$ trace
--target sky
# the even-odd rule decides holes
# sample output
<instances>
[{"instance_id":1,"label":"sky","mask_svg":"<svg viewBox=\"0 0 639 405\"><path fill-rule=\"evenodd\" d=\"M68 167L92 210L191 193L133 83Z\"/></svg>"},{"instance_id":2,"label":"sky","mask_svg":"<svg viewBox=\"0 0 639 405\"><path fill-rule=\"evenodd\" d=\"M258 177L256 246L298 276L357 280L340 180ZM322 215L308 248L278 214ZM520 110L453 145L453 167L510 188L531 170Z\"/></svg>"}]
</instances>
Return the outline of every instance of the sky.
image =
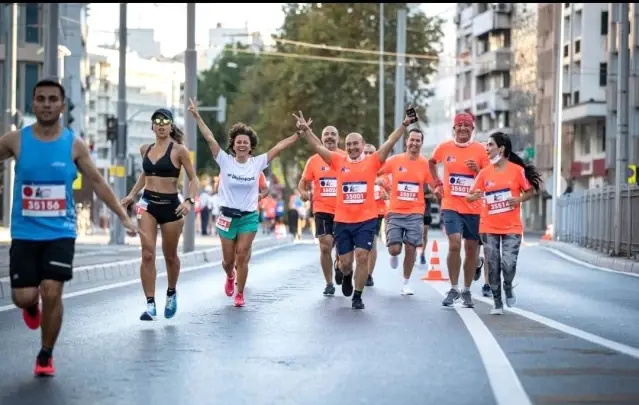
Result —
<instances>
[{"instance_id":1,"label":"sky","mask_svg":"<svg viewBox=\"0 0 639 405\"><path fill-rule=\"evenodd\" d=\"M259 31L264 38L269 38L283 23L282 3L196 3L196 45L206 46L208 42L208 30L215 27L219 21L225 28L240 28L248 25L249 32ZM160 42L162 54L169 56L177 54L186 48L186 3L152 3L140 4L128 3L127 24L129 28L153 28L155 32L155 40ZM119 3L90 3L88 23L89 27L89 41L96 45L104 43L113 43L114 34L119 24ZM446 52L454 52L455 33L452 21L456 3L431 3L420 7L429 15L437 15L448 20L446 31L445 48Z\"/></svg>"}]
</instances>

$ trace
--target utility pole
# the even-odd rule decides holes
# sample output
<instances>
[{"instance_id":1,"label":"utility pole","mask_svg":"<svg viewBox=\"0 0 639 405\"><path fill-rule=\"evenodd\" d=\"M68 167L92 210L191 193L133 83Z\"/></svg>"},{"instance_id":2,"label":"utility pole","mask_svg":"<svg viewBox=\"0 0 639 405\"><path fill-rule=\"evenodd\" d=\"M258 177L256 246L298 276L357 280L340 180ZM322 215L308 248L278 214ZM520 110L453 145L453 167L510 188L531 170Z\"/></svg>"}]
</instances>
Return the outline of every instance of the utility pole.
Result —
<instances>
[{"instance_id":1,"label":"utility pole","mask_svg":"<svg viewBox=\"0 0 639 405\"><path fill-rule=\"evenodd\" d=\"M627 184L628 146L628 122L629 110L628 106L629 70L630 66L629 61L629 7L628 3L619 3L619 23L618 27L619 49L619 53L617 103L617 129L616 152L615 187L614 210L614 254L619 256L621 245L622 234L621 201L622 185Z\"/></svg>"},{"instance_id":2,"label":"utility pole","mask_svg":"<svg viewBox=\"0 0 639 405\"><path fill-rule=\"evenodd\" d=\"M561 188L562 172L561 168L562 160L562 146L563 138L562 134L563 106L562 96L563 92L563 54L564 32L564 26L563 9L559 7L555 17L559 19L559 27L558 40L556 54L556 66L555 70L556 74L555 91L555 106L554 143L555 147L554 154L553 177L552 214L553 237L557 237L555 231L558 227L558 212L559 200L562 191Z\"/></svg>"},{"instance_id":3,"label":"utility pole","mask_svg":"<svg viewBox=\"0 0 639 405\"><path fill-rule=\"evenodd\" d=\"M385 118L385 102L384 98L385 88L384 61L384 25L385 21L384 14L384 3L380 3L379 28L379 76L378 80L379 94L379 148L385 141L385 130L384 126Z\"/></svg>"},{"instance_id":4,"label":"utility pole","mask_svg":"<svg viewBox=\"0 0 639 405\"><path fill-rule=\"evenodd\" d=\"M185 117L185 127L187 146L190 152L194 166L196 167L195 161L197 142L197 130L194 118L187 113L189 104L191 98L195 99L197 95L197 53L195 49L195 45L196 3L187 3L187 41L185 53L185 70L186 76L184 105ZM183 251L187 253L195 250L195 212L192 210L185 219L185 225L183 235ZM189 186L189 182L185 176L183 183L183 193L184 198L191 197L196 198L190 194Z\"/></svg>"},{"instance_id":5,"label":"utility pole","mask_svg":"<svg viewBox=\"0 0 639 405\"><path fill-rule=\"evenodd\" d=\"M118 127L115 156L115 169L113 174L115 177L115 191L117 196L121 198L127 194L126 189L126 175L127 119L126 80L127 32L127 3L120 3L119 18L119 66L117 116L118 122ZM120 219L112 215L113 220L111 228L111 237L110 244L122 245L125 244L125 233Z\"/></svg>"},{"instance_id":6,"label":"utility pole","mask_svg":"<svg viewBox=\"0 0 639 405\"><path fill-rule=\"evenodd\" d=\"M45 6L47 11L46 20L45 56L44 67L45 77L60 80L59 61L59 53L58 49L59 43L59 3L50 3Z\"/></svg>"},{"instance_id":7,"label":"utility pole","mask_svg":"<svg viewBox=\"0 0 639 405\"><path fill-rule=\"evenodd\" d=\"M5 97L4 104L5 108L4 121L4 133L15 130L14 119L17 111L16 104L17 62L17 27L18 3L6 3L4 8L6 25L4 70L5 72ZM3 186L3 223L4 227L9 228L11 224L11 213L13 198L13 171L15 163L14 159L4 161Z\"/></svg>"},{"instance_id":8,"label":"utility pole","mask_svg":"<svg viewBox=\"0 0 639 405\"><path fill-rule=\"evenodd\" d=\"M407 10L403 7L398 9L397 14L397 37L395 90L395 116L394 129L400 126L405 115L406 90L405 81L405 60L406 42ZM402 137L396 144L394 149L395 154L403 152L404 139Z\"/></svg>"}]
</instances>

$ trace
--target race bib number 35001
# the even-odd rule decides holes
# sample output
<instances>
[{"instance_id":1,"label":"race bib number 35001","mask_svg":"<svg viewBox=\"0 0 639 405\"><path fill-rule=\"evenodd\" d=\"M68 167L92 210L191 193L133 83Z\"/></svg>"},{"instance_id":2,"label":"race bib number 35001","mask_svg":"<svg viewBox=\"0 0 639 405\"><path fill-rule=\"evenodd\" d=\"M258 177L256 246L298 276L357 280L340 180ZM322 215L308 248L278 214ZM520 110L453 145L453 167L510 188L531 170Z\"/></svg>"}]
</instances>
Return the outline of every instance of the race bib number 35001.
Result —
<instances>
[{"instance_id":1,"label":"race bib number 35001","mask_svg":"<svg viewBox=\"0 0 639 405\"><path fill-rule=\"evenodd\" d=\"M232 219L223 215L219 215L217 218L216 223L216 227L221 230L227 232L229 231L231 225Z\"/></svg>"},{"instance_id":2,"label":"race bib number 35001","mask_svg":"<svg viewBox=\"0 0 639 405\"><path fill-rule=\"evenodd\" d=\"M320 178L319 182L320 188L320 196L325 197L335 197L337 193L337 179L333 178L323 177L325 178Z\"/></svg>"},{"instance_id":3,"label":"race bib number 35001","mask_svg":"<svg viewBox=\"0 0 639 405\"><path fill-rule=\"evenodd\" d=\"M343 182L343 202L346 204L362 204L366 200L367 192L367 182Z\"/></svg>"},{"instance_id":4,"label":"race bib number 35001","mask_svg":"<svg viewBox=\"0 0 639 405\"><path fill-rule=\"evenodd\" d=\"M488 207L488 211L489 215L493 215L510 211L514 209L508 201L512 196L511 189L503 189L501 190L497 190L485 193L485 200Z\"/></svg>"},{"instance_id":5,"label":"race bib number 35001","mask_svg":"<svg viewBox=\"0 0 639 405\"><path fill-rule=\"evenodd\" d=\"M66 216L66 189L64 184L55 184L51 185L45 184L38 184L36 185L23 185L21 190L22 196L22 215L26 217L62 217Z\"/></svg>"},{"instance_id":6,"label":"race bib number 35001","mask_svg":"<svg viewBox=\"0 0 639 405\"><path fill-rule=\"evenodd\" d=\"M463 197L467 196L470 191L472 185L474 181L474 176L470 175L454 174L450 174L449 178L449 182L451 195L456 196Z\"/></svg>"},{"instance_id":7,"label":"race bib number 35001","mask_svg":"<svg viewBox=\"0 0 639 405\"><path fill-rule=\"evenodd\" d=\"M401 182L401 181L397 183L397 199L403 201L417 201L417 197L419 192L419 187L418 183L406 182Z\"/></svg>"}]
</instances>

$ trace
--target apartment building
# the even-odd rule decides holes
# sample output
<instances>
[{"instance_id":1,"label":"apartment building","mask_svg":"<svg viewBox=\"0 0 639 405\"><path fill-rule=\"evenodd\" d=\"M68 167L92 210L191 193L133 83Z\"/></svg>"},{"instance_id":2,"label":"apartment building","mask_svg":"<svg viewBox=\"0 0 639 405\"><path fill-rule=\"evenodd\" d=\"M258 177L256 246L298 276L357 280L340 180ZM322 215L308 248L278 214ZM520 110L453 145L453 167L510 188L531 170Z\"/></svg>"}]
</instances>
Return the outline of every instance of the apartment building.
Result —
<instances>
[{"instance_id":1,"label":"apartment building","mask_svg":"<svg viewBox=\"0 0 639 405\"><path fill-rule=\"evenodd\" d=\"M476 117L476 139L485 141L492 132L498 129L508 134L512 133L510 114L511 110L509 95L511 84L512 51L511 46L513 3L457 3L457 12L453 20L457 26L457 40L456 53L457 57L456 74L455 108L457 112L470 110Z\"/></svg>"},{"instance_id":2,"label":"apartment building","mask_svg":"<svg viewBox=\"0 0 639 405\"><path fill-rule=\"evenodd\" d=\"M183 118L179 117L184 109L179 106L179 101L182 97L180 91L185 79L184 63L169 59L143 58L133 51L127 53L127 89L126 93L127 103L127 154L130 159L132 169L141 165L139 153L140 145L153 142L154 136L150 127L150 116L157 108L168 108L174 111L177 125L183 125ZM99 168L106 169L110 165L111 153L111 146L106 137L106 116L111 115L117 116L117 103L119 72L119 51L113 47L91 47L89 58L90 70L88 82L90 83L87 100L87 132L89 139L95 146L96 163Z\"/></svg>"}]
</instances>

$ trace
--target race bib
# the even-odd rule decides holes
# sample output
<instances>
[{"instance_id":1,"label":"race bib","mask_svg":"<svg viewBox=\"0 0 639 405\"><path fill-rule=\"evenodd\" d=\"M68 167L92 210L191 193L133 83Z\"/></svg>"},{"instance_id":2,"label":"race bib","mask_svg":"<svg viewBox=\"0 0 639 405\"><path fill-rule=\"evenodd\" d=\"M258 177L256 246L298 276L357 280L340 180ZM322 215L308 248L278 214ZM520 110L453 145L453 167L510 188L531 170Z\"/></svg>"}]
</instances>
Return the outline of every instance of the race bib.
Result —
<instances>
[{"instance_id":1,"label":"race bib","mask_svg":"<svg viewBox=\"0 0 639 405\"><path fill-rule=\"evenodd\" d=\"M227 232L228 232L232 221L232 218L227 217L223 215L219 215L217 218L216 223L216 227L221 230Z\"/></svg>"},{"instance_id":2,"label":"race bib","mask_svg":"<svg viewBox=\"0 0 639 405\"><path fill-rule=\"evenodd\" d=\"M401 181L397 183L397 199L401 201L408 201L412 202L417 200L419 189L418 183L408 182L401 182Z\"/></svg>"},{"instance_id":3,"label":"race bib","mask_svg":"<svg viewBox=\"0 0 639 405\"><path fill-rule=\"evenodd\" d=\"M510 189L503 189L501 190L497 190L485 193L485 200L488 207L488 211L489 215L492 215L506 212L514 210L514 207L511 207L507 200L513 197Z\"/></svg>"},{"instance_id":4,"label":"race bib","mask_svg":"<svg viewBox=\"0 0 639 405\"><path fill-rule=\"evenodd\" d=\"M137 219L141 219L142 217L143 211L146 211L148 206L148 201L142 198L141 198L136 205L136 215Z\"/></svg>"},{"instance_id":5,"label":"race bib","mask_svg":"<svg viewBox=\"0 0 639 405\"><path fill-rule=\"evenodd\" d=\"M64 184L44 184L23 185L21 190L22 194L22 215L26 217L62 217L66 216L66 189Z\"/></svg>"},{"instance_id":6,"label":"race bib","mask_svg":"<svg viewBox=\"0 0 639 405\"><path fill-rule=\"evenodd\" d=\"M337 178L324 178L320 178L319 182L320 188L320 196L325 197L335 197L337 194Z\"/></svg>"},{"instance_id":7,"label":"race bib","mask_svg":"<svg viewBox=\"0 0 639 405\"><path fill-rule=\"evenodd\" d=\"M381 199L382 197L381 186L377 185L375 185L374 188L374 198L376 201Z\"/></svg>"},{"instance_id":8,"label":"race bib","mask_svg":"<svg viewBox=\"0 0 639 405\"><path fill-rule=\"evenodd\" d=\"M470 175L454 174L450 174L449 179L450 191L453 196L458 196L463 197L467 196L470 191L472 185L474 181L474 176Z\"/></svg>"},{"instance_id":9,"label":"race bib","mask_svg":"<svg viewBox=\"0 0 639 405\"><path fill-rule=\"evenodd\" d=\"M362 204L366 200L367 192L367 182L343 182L343 202L346 204Z\"/></svg>"}]
</instances>

